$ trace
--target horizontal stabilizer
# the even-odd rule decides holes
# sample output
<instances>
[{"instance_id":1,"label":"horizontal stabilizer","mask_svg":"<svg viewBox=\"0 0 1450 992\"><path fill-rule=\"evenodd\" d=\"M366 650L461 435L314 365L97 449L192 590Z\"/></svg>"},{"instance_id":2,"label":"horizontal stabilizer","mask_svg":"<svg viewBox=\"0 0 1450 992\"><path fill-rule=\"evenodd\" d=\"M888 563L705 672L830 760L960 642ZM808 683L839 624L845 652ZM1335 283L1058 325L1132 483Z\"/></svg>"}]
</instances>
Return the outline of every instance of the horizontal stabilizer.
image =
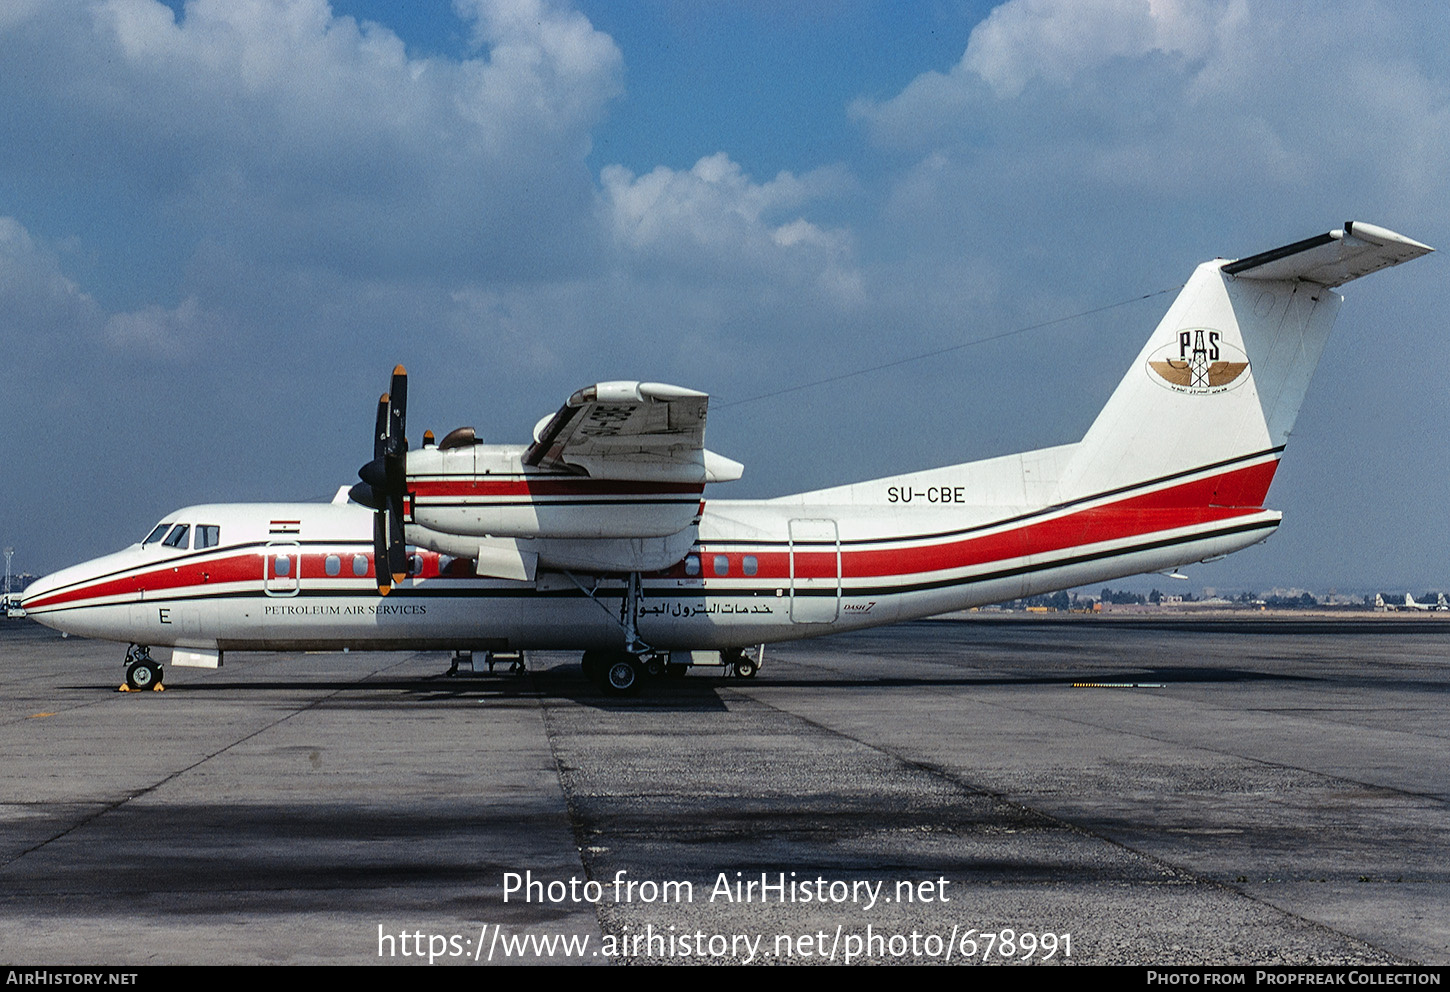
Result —
<instances>
[{"instance_id":1,"label":"horizontal stabilizer","mask_svg":"<svg viewBox=\"0 0 1450 992\"><path fill-rule=\"evenodd\" d=\"M1259 280L1300 280L1333 287L1382 269L1405 262L1433 251L1430 247L1383 228L1359 222L1346 222L1343 228L1228 263L1221 268L1224 273L1241 278Z\"/></svg>"}]
</instances>

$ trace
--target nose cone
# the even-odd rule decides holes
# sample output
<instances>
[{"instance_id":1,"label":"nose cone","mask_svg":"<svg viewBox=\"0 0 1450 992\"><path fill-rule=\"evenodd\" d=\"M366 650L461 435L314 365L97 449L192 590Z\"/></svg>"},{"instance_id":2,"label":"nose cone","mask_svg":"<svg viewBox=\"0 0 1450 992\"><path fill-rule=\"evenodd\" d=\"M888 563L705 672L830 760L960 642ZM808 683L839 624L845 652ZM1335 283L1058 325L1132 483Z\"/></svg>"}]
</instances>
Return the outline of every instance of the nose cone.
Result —
<instances>
[{"instance_id":1,"label":"nose cone","mask_svg":"<svg viewBox=\"0 0 1450 992\"><path fill-rule=\"evenodd\" d=\"M126 622L132 597L117 578L145 558L139 544L129 549L66 568L36 580L21 595L20 604L28 616L42 624L67 634L115 640L129 640L133 634Z\"/></svg>"},{"instance_id":2,"label":"nose cone","mask_svg":"<svg viewBox=\"0 0 1450 992\"><path fill-rule=\"evenodd\" d=\"M68 582L67 573L75 573L80 566L73 567L42 577L30 583L20 595L18 604L29 613L33 611L37 604L46 600L58 589Z\"/></svg>"},{"instance_id":3,"label":"nose cone","mask_svg":"<svg viewBox=\"0 0 1450 992\"><path fill-rule=\"evenodd\" d=\"M43 577L32 582L19 596L18 604L25 614L43 624L58 630L69 632L63 622L64 610L50 612L38 607L47 602L55 602L56 594L69 580L67 573L74 573L79 566L75 566Z\"/></svg>"},{"instance_id":4,"label":"nose cone","mask_svg":"<svg viewBox=\"0 0 1450 992\"><path fill-rule=\"evenodd\" d=\"M136 563L140 557L139 545L132 548L75 565L47 575L31 583L21 595L20 603L27 613L44 621L45 614L51 611L61 611L81 605L111 591L98 587L101 581Z\"/></svg>"}]
</instances>

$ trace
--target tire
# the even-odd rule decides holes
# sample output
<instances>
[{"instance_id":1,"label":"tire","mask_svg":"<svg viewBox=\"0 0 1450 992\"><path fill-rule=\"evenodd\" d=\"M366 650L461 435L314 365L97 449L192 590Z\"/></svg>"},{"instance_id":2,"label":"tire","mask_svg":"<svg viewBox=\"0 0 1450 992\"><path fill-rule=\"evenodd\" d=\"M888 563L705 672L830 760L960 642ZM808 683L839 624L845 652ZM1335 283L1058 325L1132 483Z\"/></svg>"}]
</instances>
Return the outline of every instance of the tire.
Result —
<instances>
[{"instance_id":1,"label":"tire","mask_svg":"<svg viewBox=\"0 0 1450 992\"><path fill-rule=\"evenodd\" d=\"M126 679L127 685L132 689L138 691L150 690L161 683L163 674L160 666L152 662L143 661L134 663L127 668Z\"/></svg>"},{"instance_id":2,"label":"tire","mask_svg":"<svg viewBox=\"0 0 1450 992\"><path fill-rule=\"evenodd\" d=\"M651 678L655 678L665 675L667 668L667 664L662 658L655 656L647 660L644 664L644 670Z\"/></svg>"},{"instance_id":3,"label":"tire","mask_svg":"<svg viewBox=\"0 0 1450 992\"><path fill-rule=\"evenodd\" d=\"M603 687L606 692L613 695L628 695L638 691L642 682L643 668L639 661L632 655L621 653L611 658L604 672Z\"/></svg>"},{"instance_id":4,"label":"tire","mask_svg":"<svg viewBox=\"0 0 1450 992\"><path fill-rule=\"evenodd\" d=\"M747 679L754 678L758 670L756 662L749 658L743 657L735 662L734 669L736 677Z\"/></svg>"}]
</instances>

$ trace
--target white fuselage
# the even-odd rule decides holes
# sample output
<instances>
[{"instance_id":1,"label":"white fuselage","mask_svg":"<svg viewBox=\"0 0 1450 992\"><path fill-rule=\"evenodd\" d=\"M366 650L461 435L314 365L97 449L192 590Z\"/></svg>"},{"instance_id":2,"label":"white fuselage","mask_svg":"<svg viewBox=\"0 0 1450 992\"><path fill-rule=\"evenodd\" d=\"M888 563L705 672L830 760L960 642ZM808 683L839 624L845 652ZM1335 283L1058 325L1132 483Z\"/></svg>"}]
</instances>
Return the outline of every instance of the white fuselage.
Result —
<instances>
[{"instance_id":1,"label":"white fuselage","mask_svg":"<svg viewBox=\"0 0 1450 992\"><path fill-rule=\"evenodd\" d=\"M1210 507L1202 496L1233 482L1262 495L1278 461L1273 450L1103 494L1061 502L1050 480L1074 446L1058 448L773 500L709 500L695 525L688 555L669 569L644 574L637 609L638 635L656 649L718 649L809 637L942 613L1222 555L1262 540L1277 526L1279 515L1258 506ZM28 587L23 603L27 613L48 626L79 635L196 650L456 649L486 650L619 648L627 577L541 568L530 581L478 577L473 561L415 547L410 556L410 575L383 597L376 590L370 510L353 504L327 504L212 504L179 509L163 522L189 524L193 541L171 548L157 540L54 573ZM1026 493L1021 480L1024 460L1037 465L1043 492ZM215 528L214 546L196 547L205 528Z\"/></svg>"}]
</instances>

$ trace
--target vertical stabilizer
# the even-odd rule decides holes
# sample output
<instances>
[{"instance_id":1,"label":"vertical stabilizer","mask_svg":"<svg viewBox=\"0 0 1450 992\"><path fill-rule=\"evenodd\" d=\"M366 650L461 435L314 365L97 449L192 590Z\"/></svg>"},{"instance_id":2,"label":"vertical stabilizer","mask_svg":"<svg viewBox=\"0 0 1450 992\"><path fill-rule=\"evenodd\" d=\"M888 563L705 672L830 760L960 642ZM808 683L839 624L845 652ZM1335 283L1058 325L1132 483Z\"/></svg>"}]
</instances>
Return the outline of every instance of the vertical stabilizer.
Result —
<instances>
[{"instance_id":1,"label":"vertical stabilizer","mask_svg":"<svg viewBox=\"0 0 1450 992\"><path fill-rule=\"evenodd\" d=\"M1212 479L1206 486L1178 487L1186 498L1208 498L1210 505L1260 507L1343 299L1330 287L1428 252L1432 249L1380 228L1350 223L1339 230L1236 261L1206 262L1197 268L1078 447L1062 478L1062 498L1070 500L1166 480Z\"/></svg>"}]
</instances>

